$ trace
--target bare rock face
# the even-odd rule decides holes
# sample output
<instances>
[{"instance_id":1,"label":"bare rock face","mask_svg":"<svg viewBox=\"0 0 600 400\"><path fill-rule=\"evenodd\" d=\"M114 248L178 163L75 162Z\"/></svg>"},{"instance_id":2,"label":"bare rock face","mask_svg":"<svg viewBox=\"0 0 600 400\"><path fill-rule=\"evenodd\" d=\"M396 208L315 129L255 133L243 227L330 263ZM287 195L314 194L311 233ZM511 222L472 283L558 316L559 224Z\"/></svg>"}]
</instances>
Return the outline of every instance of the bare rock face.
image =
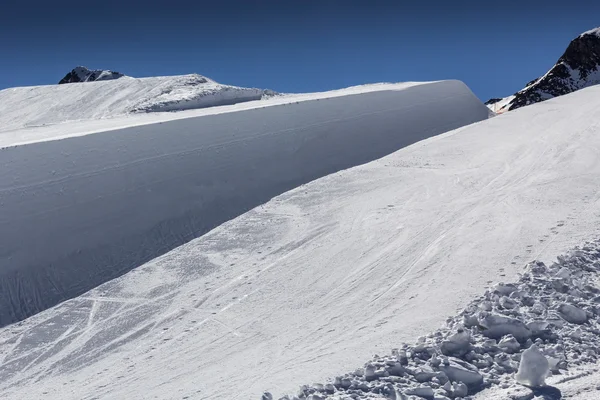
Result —
<instances>
[{"instance_id":1,"label":"bare rock face","mask_svg":"<svg viewBox=\"0 0 600 400\"><path fill-rule=\"evenodd\" d=\"M91 70L87 68L82 66L78 66L68 73L66 74L64 78L59 81L59 84L74 83L85 82L100 81L116 79L126 76L121 73L113 71L107 70Z\"/></svg>"},{"instance_id":2,"label":"bare rock face","mask_svg":"<svg viewBox=\"0 0 600 400\"><path fill-rule=\"evenodd\" d=\"M572 41L554 66L542 77L532 80L521 90L513 95L515 97L506 102L500 103L503 99L496 98L488 100L485 104L496 112L503 112L508 111L570 93L600 83L600 27L584 33ZM502 107L496 107L499 102Z\"/></svg>"}]
</instances>

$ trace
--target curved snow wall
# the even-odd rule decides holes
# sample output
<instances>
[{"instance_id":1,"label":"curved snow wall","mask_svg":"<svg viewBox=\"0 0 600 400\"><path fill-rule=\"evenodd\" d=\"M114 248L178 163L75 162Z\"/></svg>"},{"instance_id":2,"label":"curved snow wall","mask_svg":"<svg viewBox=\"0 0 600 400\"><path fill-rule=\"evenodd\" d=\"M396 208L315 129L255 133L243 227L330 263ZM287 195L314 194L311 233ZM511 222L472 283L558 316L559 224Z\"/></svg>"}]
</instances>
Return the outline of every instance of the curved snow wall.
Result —
<instances>
[{"instance_id":1,"label":"curved snow wall","mask_svg":"<svg viewBox=\"0 0 600 400\"><path fill-rule=\"evenodd\" d=\"M21 320L65 300L79 295L140 265L293 188L325 175L379 158L418 141L488 117L488 110L462 82L444 81L414 86L403 90L374 92L174 121L2 149L0 157L0 326Z\"/></svg>"}]
</instances>

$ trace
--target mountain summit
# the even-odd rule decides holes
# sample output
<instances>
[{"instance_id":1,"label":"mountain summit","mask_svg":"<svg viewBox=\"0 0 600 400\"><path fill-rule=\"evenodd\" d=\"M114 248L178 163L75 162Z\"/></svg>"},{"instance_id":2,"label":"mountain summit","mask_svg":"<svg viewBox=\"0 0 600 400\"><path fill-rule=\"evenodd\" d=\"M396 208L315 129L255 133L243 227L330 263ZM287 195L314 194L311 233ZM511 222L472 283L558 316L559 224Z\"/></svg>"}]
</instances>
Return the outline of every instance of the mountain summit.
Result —
<instances>
[{"instance_id":1,"label":"mountain summit","mask_svg":"<svg viewBox=\"0 0 600 400\"><path fill-rule=\"evenodd\" d=\"M573 92L580 89L600 83L600 27L581 34L571 42L564 53L553 67L543 76L531 81L520 91L509 97L490 99L485 103L493 111L499 113L511 110Z\"/></svg>"},{"instance_id":2,"label":"mountain summit","mask_svg":"<svg viewBox=\"0 0 600 400\"><path fill-rule=\"evenodd\" d=\"M113 71L107 70L91 70L86 67L82 66L78 66L68 73L66 74L64 78L59 81L59 84L74 83L85 82L100 81L116 79L126 76L121 73Z\"/></svg>"}]
</instances>

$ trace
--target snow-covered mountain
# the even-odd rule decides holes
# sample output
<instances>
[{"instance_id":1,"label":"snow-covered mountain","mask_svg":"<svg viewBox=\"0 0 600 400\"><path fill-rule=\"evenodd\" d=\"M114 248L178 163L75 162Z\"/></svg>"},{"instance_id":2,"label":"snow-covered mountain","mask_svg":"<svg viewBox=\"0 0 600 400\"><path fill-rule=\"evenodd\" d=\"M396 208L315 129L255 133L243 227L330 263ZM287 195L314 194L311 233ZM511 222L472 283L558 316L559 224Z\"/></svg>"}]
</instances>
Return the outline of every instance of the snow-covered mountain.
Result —
<instances>
[{"instance_id":1,"label":"snow-covered mountain","mask_svg":"<svg viewBox=\"0 0 600 400\"><path fill-rule=\"evenodd\" d=\"M44 294L24 283L22 268L5 280L11 294L6 304L31 306L56 292L82 290L77 284L104 272L96 266L135 260L143 250L172 239L186 241L206 220L190 218L190 207L207 207L204 216L251 209L200 237L83 294L0 331L0 397L8 399L36 398L219 399L238 400L259 399L263 391L296 393L299 385L321 382L362 366L366 360L419 338L420 352L411 353L410 378L387 376L378 369L369 373L376 391L360 391L364 398L382 398L384 386L413 382L417 375L431 386L411 389L411 393L428 394L442 389L440 367L461 378L493 385L491 371L503 380L520 355L498 349L516 349L517 337L488 338L489 356L463 355L479 363L480 372L450 357L418 359L444 321L485 293L481 306L492 312L521 313L525 311L542 315L536 329L556 314L551 323L560 324L564 304L548 303L549 293L568 303L585 297L584 317L595 324L578 330L565 323L574 342L597 328L597 280L589 279L599 253L593 246L572 256L573 268L555 268L538 280L517 276L533 258L549 263L564 251L594 238L600 225L600 114L600 85L526 108L505 118L486 119L488 110L459 82L438 82L240 112L207 116L2 149L0 187L3 211L0 259L26 265L53 261L29 280L47 281ZM537 304L522 293L528 284L540 290ZM330 171L362 163L401 147L385 158L327 175ZM597 357L589 345L582 354L566 353L569 358ZM484 322L498 331L497 317L481 314ZM448 391L456 397L470 389L457 383ZM540 336L541 348L554 346L552 336ZM523 300L528 308L510 309L511 304ZM462 332L449 343L465 345ZM509 329L531 331L512 321ZM15 301L30 292L31 303ZM128 241L137 232L151 233ZM593 268L580 264L588 257ZM499 282L519 282L513 288Z\"/></svg>"},{"instance_id":2,"label":"snow-covered mountain","mask_svg":"<svg viewBox=\"0 0 600 400\"><path fill-rule=\"evenodd\" d=\"M78 66L68 73L57 84L75 83L88 82L108 80L117 79L122 77L125 75L118 72L107 70L91 70L86 67Z\"/></svg>"},{"instance_id":3,"label":"snow-covered mountain","mask_svg":"<svg viewBox=\"0 0 600 400\"><path fill-rule=\"evenodd\" d=\"M84 83L9 88L0 91L0 133L30 127L57 124L73 121L107 119L138 113L187 110L239 103L255 100L274 95L274 91L252 88L245 88L221 84L197 74L178 76L135 78L121 75L118 79L107 79L113 77L111 71L80 71L76 69L67 75L70 79L83 79ZM96 81L90 81L93 75Z\"/></svg>"},{"instance_id":4,"label":"snow-covered mountain","mask_svg":"<svg viewBox=\"0 0 600 400\"><path fill-rule=\"evenodd\" d=\"M600 83L600 27L581 34L571 42L564 53L553 67L544 75L531 81L521 90L513 95L503 98L496 98L488 100L485 104L494 112L501 113L570 93L574 91Z\"/></svg>"}]
</instances>

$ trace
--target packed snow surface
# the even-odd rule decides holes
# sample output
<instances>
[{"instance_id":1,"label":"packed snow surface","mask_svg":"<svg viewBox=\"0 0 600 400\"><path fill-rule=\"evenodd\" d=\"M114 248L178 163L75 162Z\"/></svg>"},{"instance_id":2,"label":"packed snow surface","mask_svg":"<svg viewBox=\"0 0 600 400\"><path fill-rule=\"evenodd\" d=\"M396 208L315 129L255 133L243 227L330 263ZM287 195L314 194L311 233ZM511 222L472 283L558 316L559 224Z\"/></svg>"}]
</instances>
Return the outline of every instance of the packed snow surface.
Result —
<instances>
[{"instance_id":1,"label":"packed snow surface","mask_svg":"<svg viewBox=\"0 0 600 400\"><path fill-rule=\"evenodd\" d=\"M446 81L405 87L401 90L373 92L281 106L185 119L71 138L6 148L0 152L0 190L3 212L0 222L0 326L20 320L88 290L126 272L295 187L328 174L376 159L422 139L486 118L487 110L462 82Z\"/></svg>"},{"instance_id":2,"label":"packed snow surface","mask_svg":"<svg viewBox=\"0 0 600 400\"><path fill-rule=\"evenodd\" d=\"M124 76L117 79L78 83L55 85L9 88L0 91L0 133L22 129L62 123L72 121L105 119L136 113L195 109L239 103L260 99L274 92L253 88L245 88L221 84L197 74L192 75L139 78Z\"/></svg>"},{"instance_id":3,"label":"packed snow surface","mask_svg":"<svg viewBox=\"0 0 600 400\"><path fill-rule=\"evenodd\" d=\"M263 391L278 393L296 392L300 383L321 382L363 364L365 360L438 329L443 322L499 281L514 282L528 260L538 259L546 263L564 251L597 235L600 224L600 115L600 88L594 87L512 112L413 144L379 160L333 174L294 189L222 225L203 236L85 294L0 331L1 350L0 393L3 398L62 398L259 399ZM464 364L452 359L444 372L476 383L480 378ZM481 319L497 333L508 321L495 314ZM449 349L461 349L466 339L458 330L448 343ZM468 393L468 384L455 384L452 393ZM431 388L415 387L412 393L430 395ZM513 339L503 340L502 348L517 349ZM524 331L514 322L508 324L513 335ZM562 307L564 314L577 318L578 312Z\"/></svg>"}]
</instances>

